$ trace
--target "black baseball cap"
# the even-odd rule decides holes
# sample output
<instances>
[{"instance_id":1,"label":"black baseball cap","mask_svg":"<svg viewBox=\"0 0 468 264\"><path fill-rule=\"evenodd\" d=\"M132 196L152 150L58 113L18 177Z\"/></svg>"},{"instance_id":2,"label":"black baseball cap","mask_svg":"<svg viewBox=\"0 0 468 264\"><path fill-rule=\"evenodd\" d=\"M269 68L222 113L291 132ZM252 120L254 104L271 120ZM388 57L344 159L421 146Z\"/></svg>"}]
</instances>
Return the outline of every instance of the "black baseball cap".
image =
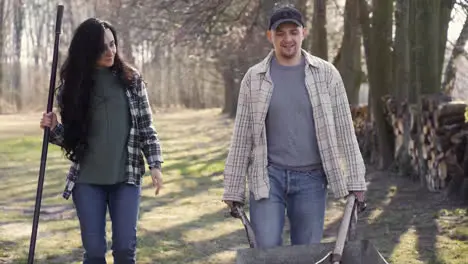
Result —
<instances>
[{"instance_id":1,"label":"black baseball cap","mask_svg":"<svg viewBox=\"0 0 468 264\"><path fill-rule=\"evenodd\" d=\"M282 7L275 10L274 11L271 16L269 22L269 30L276 30L277 27L281 24L287 22L291 22L296 24L299 26L304 26L303 17L300 11L293 7Z\"/></svg>"}]
</instances>

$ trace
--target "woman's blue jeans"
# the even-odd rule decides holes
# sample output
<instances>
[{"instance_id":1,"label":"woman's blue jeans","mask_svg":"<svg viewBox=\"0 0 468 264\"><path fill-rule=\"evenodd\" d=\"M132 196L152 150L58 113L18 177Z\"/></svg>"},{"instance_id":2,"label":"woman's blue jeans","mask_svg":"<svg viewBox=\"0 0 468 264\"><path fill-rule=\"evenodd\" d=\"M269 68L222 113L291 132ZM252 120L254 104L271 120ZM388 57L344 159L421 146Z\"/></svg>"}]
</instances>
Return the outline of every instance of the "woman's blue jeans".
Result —
<instances>
[{"instance_id":1,"label":"woman's blue jeans","mask_svg":"<svg viewBox=\"0 0 468 264\"><path fill-rule=\"evenodd\" d=\"M109 208L109 212L112 223L112 252L115 264L131 264L136 263L136 239L137 224L139 209L141 187L123 183L112 185L97 185L78 183L74 186L73 195L73 199L80 225L82 242L85 252L83 258L83 264L106 264L105 255L107 250L106 235L106 218L107 208Z\"/></svg>"}]
</instances>

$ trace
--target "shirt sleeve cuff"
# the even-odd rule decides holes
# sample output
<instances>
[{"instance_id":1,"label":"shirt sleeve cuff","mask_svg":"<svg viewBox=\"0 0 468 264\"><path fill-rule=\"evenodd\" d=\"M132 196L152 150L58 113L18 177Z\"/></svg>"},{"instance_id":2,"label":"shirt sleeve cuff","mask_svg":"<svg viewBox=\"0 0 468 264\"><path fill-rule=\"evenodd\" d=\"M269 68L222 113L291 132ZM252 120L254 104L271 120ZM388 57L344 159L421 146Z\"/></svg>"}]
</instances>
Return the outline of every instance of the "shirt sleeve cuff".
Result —
<instances>
[{"instance_id":1,"label":"shirt sleeve cuff","mask_svg":"<svg viewBox=\"0 0 468 264\"><path fill-rule=\"evenodd\" d=\"M149 165L149 169L152 170L150 169L156 168L161 170L162 166L161 167L161 162L159 161L155 161L155 162Z\"/></svg>"}]
</instances>

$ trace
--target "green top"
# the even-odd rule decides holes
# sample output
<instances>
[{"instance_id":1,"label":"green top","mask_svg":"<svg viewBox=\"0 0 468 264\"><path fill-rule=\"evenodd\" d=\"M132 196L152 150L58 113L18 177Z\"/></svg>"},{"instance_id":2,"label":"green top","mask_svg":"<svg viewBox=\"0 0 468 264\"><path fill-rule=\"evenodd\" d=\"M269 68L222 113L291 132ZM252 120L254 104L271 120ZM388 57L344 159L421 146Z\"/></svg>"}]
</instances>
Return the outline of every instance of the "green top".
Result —
<instances>
[{"instance_id":1,"label":"green top","mask_svg":"<svg viewBox=\"0 0 468 264\"><path fill-rule=\"evenodd\" d=\"M91 99L91 117L88 138L88 143L89 147L86 156L80 164L80 172L77 182L81 183L100 184L113 184L124 182L127 178L125 165L128 158L127 142L131 124L130 118L129 105L125 92L125 86L109 69L105 68L96 69L95 76L95 84Z\"/></svg>"}]
</instances>

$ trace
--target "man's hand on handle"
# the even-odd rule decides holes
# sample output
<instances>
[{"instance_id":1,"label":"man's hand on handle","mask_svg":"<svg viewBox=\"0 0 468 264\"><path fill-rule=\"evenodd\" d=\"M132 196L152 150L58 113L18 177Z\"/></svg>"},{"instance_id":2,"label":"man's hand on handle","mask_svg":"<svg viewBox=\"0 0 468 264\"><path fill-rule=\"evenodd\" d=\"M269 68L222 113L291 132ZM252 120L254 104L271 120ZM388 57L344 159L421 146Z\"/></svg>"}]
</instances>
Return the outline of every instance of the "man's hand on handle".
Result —
<instances>
[{"instance_id":1,"label":"man's hand on handle","mask_svg":"<svg viewBox=\"0 0 468 264\"><path fill-rule=\"evenodd\" d=\"M224 200L223 202L227 205L230 211L230 215L235 218L239 218L239 216L236 209L236 206L238 206L242 207L244 205L241 203L236 201Z\"/></svg>"},{"instance_id":2,"label":"man's hand on handle","mask_svg":"<svg viewBox=\"0 0 468 264\"><path fill-rule=\"evenodd\" d=\"M351 191L350 193L355 195L358 201L361 202L365 202L365 192L363 191Z\"/></svg>"},{"instance_id":3,"label":"man's hand on handle","mask_svg":"<svg viewBox=\"0 0 468 264\"><path fill-rule=\"evenodd\" d=\"M350 194L354 194L357 200L358 204L358 213L359 213L365 210L367 205L366 206L365 192L363 191L350 191Z\"/></svg>"}]
</instances>

